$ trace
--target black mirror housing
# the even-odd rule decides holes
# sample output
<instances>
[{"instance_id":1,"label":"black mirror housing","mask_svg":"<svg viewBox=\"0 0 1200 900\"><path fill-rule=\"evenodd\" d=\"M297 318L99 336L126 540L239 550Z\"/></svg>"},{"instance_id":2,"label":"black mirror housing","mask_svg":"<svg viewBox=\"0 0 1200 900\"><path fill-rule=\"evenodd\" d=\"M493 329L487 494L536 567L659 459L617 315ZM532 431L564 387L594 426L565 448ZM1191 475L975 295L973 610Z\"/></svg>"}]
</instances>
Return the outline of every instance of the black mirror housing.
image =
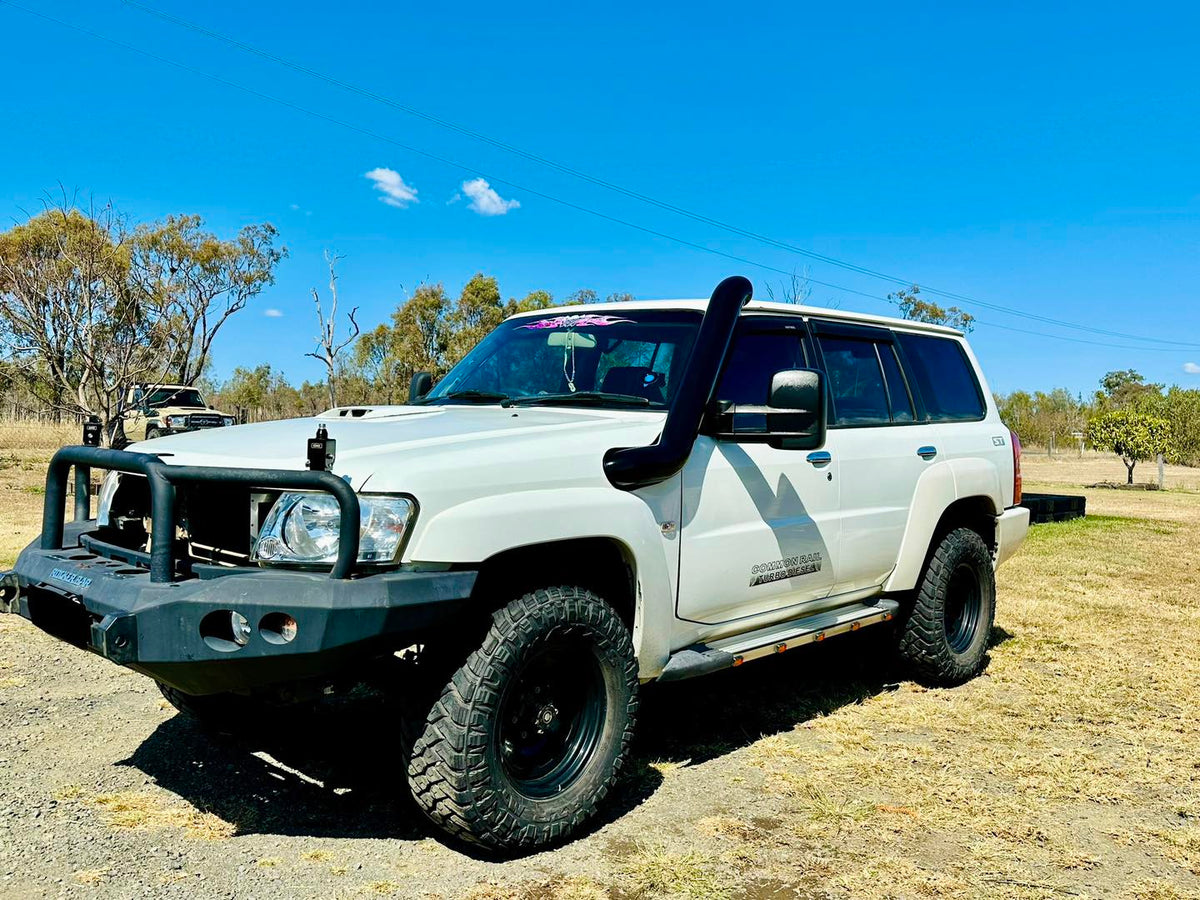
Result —
<instances>
[{"instance_id":1,"label":"black mirror housing","mask_svg":"<svg viewBox=\"0 0 1200 900\"><path fill-rule=\"evenodd\" d=\"M768 406L773 409L795 411L818 411L823 404L823 395L822 372L810 369L790 369L776 372L772 379L768 402Z\"/></svg>"},{"instance_id":2,"label":"black mirror housing","mask_svg":"<svg viewBox=\"0 0 1200 900\"><path fill-rule=\"evenodd\" d=\"M790 369L777 372L772 379L767 407L767 425L772 444L787 449L813 450L824 445L826 438L826 394L824 373L813 369Z\"/></svg>"},{"instance_id":3,"label":"black mirror housing","mask_svg":"<svg viewBox=\"0 0 1200 900\"><path fill-rule=\"evenodd\" d=\"M414 373L410 383L409 394L409 404L413 403L421 399L429 392L432 387L432 375L428 372L421 371Z\"/></svg>"}]
</instances>

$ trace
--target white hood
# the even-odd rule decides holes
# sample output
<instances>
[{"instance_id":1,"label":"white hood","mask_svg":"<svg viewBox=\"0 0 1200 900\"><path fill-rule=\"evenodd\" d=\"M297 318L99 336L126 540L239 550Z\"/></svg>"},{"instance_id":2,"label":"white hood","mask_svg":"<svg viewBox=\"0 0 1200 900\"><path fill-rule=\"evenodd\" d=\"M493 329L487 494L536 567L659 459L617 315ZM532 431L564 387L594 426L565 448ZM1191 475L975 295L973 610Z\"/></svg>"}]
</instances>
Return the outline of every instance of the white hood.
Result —
<instances>
[{"instance_id":1,"label":"white hood","mask_svg":"<svg viewBox=\"0 0 1200 900\"><path fill-rule=\"evenodd\" d=\"M347 476L357 491L412 493L423 503L422 493L478 495L522 490L524 482L537 489L594 485L605 482L601 462L608 449L649 444L659 435L665 415L659 412L567 408L448 405L424 407L404 406L376 408L360 419L329 412L321 416L191 432L135 444L129 449L159 455L170 464L304 470L307 441L323 423L336 443L335 474Z\"/></svg>"}]
</instances>

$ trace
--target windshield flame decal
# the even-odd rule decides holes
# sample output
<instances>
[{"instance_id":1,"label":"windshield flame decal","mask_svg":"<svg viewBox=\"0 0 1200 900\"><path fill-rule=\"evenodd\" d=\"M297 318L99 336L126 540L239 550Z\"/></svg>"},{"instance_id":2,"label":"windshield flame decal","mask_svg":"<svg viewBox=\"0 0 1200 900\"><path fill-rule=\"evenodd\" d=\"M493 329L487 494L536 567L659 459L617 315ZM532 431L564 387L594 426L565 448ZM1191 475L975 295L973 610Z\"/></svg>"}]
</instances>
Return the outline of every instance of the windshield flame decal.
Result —
<instances>
[{"instance_id":1,"label":"windshield flame decal","mask_svg":"<svg viewBox=\"0 0 1200 900\"><path fill-rule=\"evenodd\" d=\"M635 320L614 316L591 314L562 316L540 319L529 324L518 326L523 329L543 329L593 327L603 327L620 323L633 323Z\"/></svg>"}]
</instances>

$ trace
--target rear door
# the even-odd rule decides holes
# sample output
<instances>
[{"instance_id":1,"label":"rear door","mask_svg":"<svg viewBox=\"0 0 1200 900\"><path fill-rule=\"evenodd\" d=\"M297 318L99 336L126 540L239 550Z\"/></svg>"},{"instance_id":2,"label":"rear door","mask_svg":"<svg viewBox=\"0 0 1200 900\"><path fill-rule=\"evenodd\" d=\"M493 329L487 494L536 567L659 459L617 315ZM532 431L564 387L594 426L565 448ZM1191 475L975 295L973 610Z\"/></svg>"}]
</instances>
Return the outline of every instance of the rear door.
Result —
<instances>
[{"instance_id":1,"label":"rear door","mask_svg":"<svg viewBox=\"0 0 1200 900\"><path fill-rule=\"evenodd\" d=\"M1011 502L1012 452L1008 430L1001 422L993 404L989 404L987 387L978 372L977 364L964 340L955 336L897 331L897 344L912 384L934 432L931 442L936 446L939 459L974 458L988 460L1001 475L999 489L1006 502ZM972 489L989 489L988 485L975 484Z\"/></svg>"},{"instance_id":2,"label":"rear door","mask_svg":"<svg viewBox=\"0 0 1200 900\"><path fill-rule=\"evenodd\" d=\"M810 324L827 378L829 397L829 446L835 449L841 478L840 512L841 518L837 581L833 591L838 594L858 591L882 584L896 564L919 477L938 458L929 427L924 426L898 357L891 330L816 319Z\"/></svg>"},{"instance_id":3,"label":"rear door","mask_svg":"<svg viewBox=\"0 0 1200 900\"><path fill-rule=\"evenodd\" d=\"M683 510L677 615L683 620L713 625L783 610L826 597L834 584L838 533L839 464L828 448L814 452L772 446L764 415L730 414L734 421L721 431L741 432L730 439L700 435L683 471ZM804 321L794 316L749 317L741 320L716 394L717 402L765 407L772 377L777 371L809 365Z\"/></svg>"}]
</instances>

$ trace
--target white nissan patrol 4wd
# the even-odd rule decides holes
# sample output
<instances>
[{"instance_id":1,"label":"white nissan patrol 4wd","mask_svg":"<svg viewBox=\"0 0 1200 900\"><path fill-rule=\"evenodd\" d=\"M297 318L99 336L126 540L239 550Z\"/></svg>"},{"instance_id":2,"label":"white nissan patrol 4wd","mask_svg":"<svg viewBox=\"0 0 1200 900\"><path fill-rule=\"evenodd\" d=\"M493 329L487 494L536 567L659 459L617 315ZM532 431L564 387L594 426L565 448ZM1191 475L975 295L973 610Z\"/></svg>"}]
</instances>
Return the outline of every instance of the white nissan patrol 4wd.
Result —
<instances>
[{"instance_id":1,"label":"white nissan patrol 4wd","mask_svg":"<svg viewBox=\"0 0 1200 900\"><path fill-rule=\"evenodd\" d=\"M996 604L994 569L1020 545L1029 522L1020 500L1019 445L1002 421L963 335L944 327L751 300L751 283L732 276L707 301L639 302L534 311L506 320L434 387L418 375L410 406L333 409L317 417L164 437L123 451L71 446L58 452L48 472L43 532L0 583L4 605L50 633L152 677L178 708L227 730L257 719L274 703L349 682L372 660L404 659L410 726L405 751L412 794L432 821L457 838L512 852L566 838L593 814L626 764L641 684L701 675L885 622L915 676L934 685L958 684L983 668ZM70 469L85 485L90 467L107 469L95 519L85 491L77 495L75 521L63 522Z\"/></svg>"}]
</instances>

